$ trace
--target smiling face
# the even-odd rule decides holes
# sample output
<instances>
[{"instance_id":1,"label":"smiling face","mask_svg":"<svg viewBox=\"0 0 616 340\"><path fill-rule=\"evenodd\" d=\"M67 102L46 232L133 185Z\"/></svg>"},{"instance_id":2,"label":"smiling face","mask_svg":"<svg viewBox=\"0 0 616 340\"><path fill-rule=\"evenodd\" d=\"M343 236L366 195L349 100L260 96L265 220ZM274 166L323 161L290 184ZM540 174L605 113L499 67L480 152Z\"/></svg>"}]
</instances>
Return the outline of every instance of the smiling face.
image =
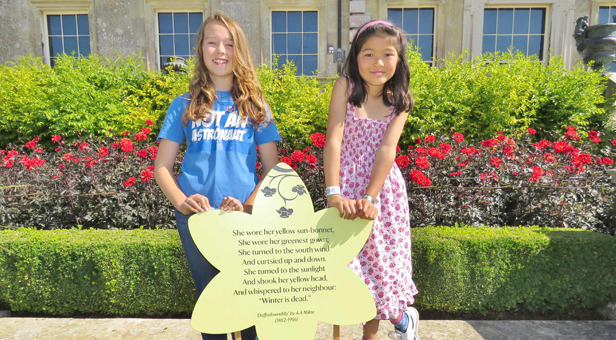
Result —
<instances>
[{"instance_id":1,"label":"smiling face","mask_svg":"<svg viewBox=\"0 0 616 340\"><path fill-rule=\"evenodd\" d=\"M206 25L204 33L204 39L202 47L204 63L215 86L217 91L227 91L231 89L233 82L233 71L234 67L233 58L234 50L232 37L228 29L220 22L214 21Z\"/></svg>"},{"instance_id":2,"label":"smiling face","mask_svg":"<svg viewBox=\"0 0 616 340\"><path fill-rule=\"evenodd\" d=\"M359 71L361 78L369 85L370 90L375 89L379 90L388 80L392 78L396 70L396 66L398 61L398 53L394 42L388 37L384 37L376 35L367 39L363 45L357 57L357 62Z\"/></svg>"}]
</instances>

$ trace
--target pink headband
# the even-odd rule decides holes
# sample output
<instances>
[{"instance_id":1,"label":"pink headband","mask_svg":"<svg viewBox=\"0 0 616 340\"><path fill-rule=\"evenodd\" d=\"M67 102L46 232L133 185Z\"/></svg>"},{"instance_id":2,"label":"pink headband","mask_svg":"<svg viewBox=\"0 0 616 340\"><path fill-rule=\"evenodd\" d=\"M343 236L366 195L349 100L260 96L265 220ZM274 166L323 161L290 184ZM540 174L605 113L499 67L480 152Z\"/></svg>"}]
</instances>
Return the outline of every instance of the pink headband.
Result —
<instances>
[{"instance_id":1,"label":"pink headband","mask_svg":"<svg viewBox=\"0 0 616 340\"><path fill-rule=\"evenodd\" d=\"M356 41L357 41L362 32L369 27L374 25L377 24L382 24L389 27L393 27L395 26L391 23L387 21L383 20L375 20L367 23L363 26L361 27L356 36Z\"/></svg>"}]
</instances>

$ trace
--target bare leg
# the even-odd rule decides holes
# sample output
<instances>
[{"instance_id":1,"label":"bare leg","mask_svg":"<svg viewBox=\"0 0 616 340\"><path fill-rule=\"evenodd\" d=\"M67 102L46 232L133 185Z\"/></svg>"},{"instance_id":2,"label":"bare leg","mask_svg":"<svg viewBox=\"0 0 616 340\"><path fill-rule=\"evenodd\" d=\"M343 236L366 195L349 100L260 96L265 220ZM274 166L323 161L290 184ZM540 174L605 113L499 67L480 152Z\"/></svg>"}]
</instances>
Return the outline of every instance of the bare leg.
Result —
<instances>
[{"instance_id":1,"label":"bare leg","mask_svg":"<svg viewBox=\"0 0 616 340\"><path fill-rule=\"evenodd\" d=\"M363 336L368 339L377 339L377 335L379 326L379 320L375 319L373 319L365 324L363 327Z\"/></svg>"}]
</instances>

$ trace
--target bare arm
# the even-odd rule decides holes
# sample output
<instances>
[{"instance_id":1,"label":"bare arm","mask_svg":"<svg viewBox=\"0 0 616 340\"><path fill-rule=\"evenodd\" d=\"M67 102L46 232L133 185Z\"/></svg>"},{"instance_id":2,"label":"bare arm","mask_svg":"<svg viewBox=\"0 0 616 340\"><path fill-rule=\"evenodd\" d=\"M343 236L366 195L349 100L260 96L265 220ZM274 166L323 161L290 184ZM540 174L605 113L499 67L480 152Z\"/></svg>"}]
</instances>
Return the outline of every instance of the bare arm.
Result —
<instances>
[{"instance_id":1,"label":"bare arm","mask_svg":"<svg viewBox=\"0 0 616 340\"><path fill-rule=\"evenodd\" d=\"M192 213L200 212L211 209L208 198L204 196L197 194L187 197L180 188L173 174L173 168L180 146L177 142L165 139L161 139L155 165L154 173L157 183L167 198L173 205L177 209L182 213L186 215Z\"/></svg>"},{"instance_id":2,"label":"bare arm","mask_svg":"<svg viewBox=\"0 0 616 340\"><path fill-rule=\"evenodd\" d=\"M244 203L244 212L251 214L255 199L259 189L262 182L265 178L270 170L279 162L277 153L276 142L270 142L259 145L259 154L262 165L263 173L260 179L252 193Z\"/></svg>"},{"instance_id":3,"label":"bare arm","mask_svg":"<svg viewBox=\"0 0 616 340\"><path fill-rule=\"evenodd\" d=\"M346 104L348 96L348 79L340 77L334 85L329 111L326 138L326 143L324 149L324 167L326 187L335 186L339 186L340 158L342 136L343 138L346 113ZM344 197L340 195L333 195L328 198L328 204L332 207L339 208L340 216L348 219L354 219L356 215L355 201Z\"/></svg>"}]
</instances>

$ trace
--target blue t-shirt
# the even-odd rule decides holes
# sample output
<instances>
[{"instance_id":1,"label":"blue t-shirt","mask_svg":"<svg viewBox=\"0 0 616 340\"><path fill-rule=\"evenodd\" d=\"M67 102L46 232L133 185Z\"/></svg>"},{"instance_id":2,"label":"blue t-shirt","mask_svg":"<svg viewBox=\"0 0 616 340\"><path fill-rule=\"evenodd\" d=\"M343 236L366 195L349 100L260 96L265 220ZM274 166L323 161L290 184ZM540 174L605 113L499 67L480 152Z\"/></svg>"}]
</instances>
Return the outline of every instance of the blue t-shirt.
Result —
<instances>
[{"instance_id":1,"label":"blue t-shirt","mask_svg":"<svg viewBox=\"0 0 616 340\"><path fill-rule=\"evenodd\" d=\"M250 196L258 180L255 168L256 164L256 146L281 139L275 124L268 109L268 122L255 127L249 118L243 121L233 101L229 91L217 91L217 98L214 102L210 118L206 120L188 121L186 127L182 123L182 116L190 101L188 92L174 99L169 108L157 140L164 138L181 144L186 140L187 146L182 165L182 171L177 180L181 190L188 196L198 193L207 197L212 207L218 208L224 197L231 196L243 202Z\"/></svg>"}]
</instances>

